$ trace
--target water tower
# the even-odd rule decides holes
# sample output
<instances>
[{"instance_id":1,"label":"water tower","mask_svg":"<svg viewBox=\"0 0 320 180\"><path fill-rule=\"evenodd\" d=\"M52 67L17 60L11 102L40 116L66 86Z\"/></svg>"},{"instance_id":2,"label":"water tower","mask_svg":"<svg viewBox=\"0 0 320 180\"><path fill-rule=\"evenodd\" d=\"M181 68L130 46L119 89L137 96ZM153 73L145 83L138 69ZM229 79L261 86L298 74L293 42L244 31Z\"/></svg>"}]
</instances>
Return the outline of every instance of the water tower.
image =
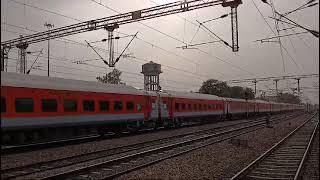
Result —
<instances>
[{"instance_id":1,"label":"water tower","mask_svg":"<svg viewBox=\"0 0 320 180\"><path fill-rule=\"evenodd\" d=\"M159 77L160 73L162 73L161 69L161 65L150 61L151 62L142 65L142 72L140 73L144 74L144 88L145 90L154 91L159 91L161 88L159 84Z\"/></svg>"}]
</instances>

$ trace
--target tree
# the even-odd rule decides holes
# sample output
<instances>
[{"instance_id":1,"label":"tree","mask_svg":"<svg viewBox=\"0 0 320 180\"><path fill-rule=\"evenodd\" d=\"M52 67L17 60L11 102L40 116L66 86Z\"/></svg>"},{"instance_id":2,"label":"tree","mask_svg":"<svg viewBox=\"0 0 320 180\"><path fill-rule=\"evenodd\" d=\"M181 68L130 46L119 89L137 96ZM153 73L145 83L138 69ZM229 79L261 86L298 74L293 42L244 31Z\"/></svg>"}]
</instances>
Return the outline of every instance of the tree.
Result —
<instances>
[{"instance_id":1,"label":"tree","mask_svg":"<svg viewBox=\"0 0 320 180\"><path fill-rule=\"evenodd\" d=\"M100 82L110 84L125 84L121 82L121 78L120 77L122 73L122 72L117 69L113 69L113 71L106 74L105 76L101 77L97 77L96 79Z\"/></svg>"},{"instance_id":2,"label":"tree","mask_svg":"<svg viewBox=\"0 0 320 180\"><path fill-rule=\"evenodd\" d=\"M251 88L247 88L247 86L244 90L245 94L246 97L247 95L247 99L254 99L255 98L255 94L253 89Z\"/></svg>"},{"instance_id":3,"label":"tree","mask_svg":"<svg viewBox=\"0 0 320 180\"><path fill-rule=\"evenodd\" d=\"M235 86L231 87L230 88L230 95L232 98L249 99L254 99L254 94L253 89L245 87Z\"/></svg>"},{"instance_id":4,"label":"tree","mask_svg":"<svg viewBox=\"0 0 320 180\"><path fill-rule=\"evenodd\" d=\"M199 92L205 94L209 94L216 95L222 97L230 97L229 92L229 86L224 82L213 79L210 79L204 82L199 90Z\"/></svg>"},{"instance_id":5,"label":"tree","mask_svg":"<svg viewBox=\"0 0 320 180\"><path fill-rule=\"evenodd\" d=\"M210 79L204 82L199 90L200 93L207 94L218 95L216 96L225 97L237 98L246 99L254 99L254 93L252 89L250 88L245 87L245 88L239 86L235 86L231 87L226 84L226 82L219 81L214 79Z\"/></svg>"},{"instance_id":6,"label":"tree","mask_svg":"<svg viewBox=\"0 0 320 180\"><path fill-rule=\"evenodd\" d=\"M242 87L238 86L232 86L234 87L230 87L230 96L233 98L241 98L245 96L244 89Z\"/></svg>"},{"instance_id":7,"label":"tree","mask_svg":"<svg viewBox=\"0 0 320 180\"><path fill-rule=\"evenodd\" d=\"M300 98L298 98L300 97L290 93L281 93L278 98L279 103L280 102L287 103L300 104L301 102Z\"/></svg>"}]
</instances>

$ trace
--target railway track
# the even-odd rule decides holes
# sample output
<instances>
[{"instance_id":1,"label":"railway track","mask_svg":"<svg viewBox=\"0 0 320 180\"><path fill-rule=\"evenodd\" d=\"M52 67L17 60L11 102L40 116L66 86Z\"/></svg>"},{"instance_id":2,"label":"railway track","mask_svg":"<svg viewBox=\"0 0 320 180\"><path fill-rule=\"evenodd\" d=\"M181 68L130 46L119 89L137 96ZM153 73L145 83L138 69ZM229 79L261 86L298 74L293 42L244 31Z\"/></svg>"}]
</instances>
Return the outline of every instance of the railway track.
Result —
<instances>
[{"instance_id":1,"label":"railway track","mask_svg":"<svg viewBox=\"0 0 320 180\"><path fill-rule=\"evenodd\" d=\"M45 149L62 146L77 144L84 143L92 141L98 141L113 138L117 138L136 135L142 134L151 133L155 132L154 128L150 128L148 129L144 129L134 132L124 131L120 133L116 133L110 132L102 136L97 134L91 134L83 136L75 137L67 139L59 139L34 143L17 145L7 145L1 146L1 153L5 154L22 153L36 150ZM195 122L191 123L192 122L188 123L184 123L180 126L175 129L179 129L184 128L195 126L203 125L203 124ZM160 127L156 130L161 131L171 130L163 127Z\"/></svg>"},{"instance_id":2,"label":"railway track","mask_svg":"<svg viewBox=\"0 0 320 180\"><path fill-rule=\"evenodd\" d=\"M89 179L111 178L149 165L200 148L246 133L265 127L265 119L258 120L224 126L212 129L199 131L151 141L101 151L92 153L69 157L52 161L39 163L26 166L2 170L1 171L1 179L46 179L50 178L65 179L69 177L73 177ZM281 120L283 117L272 118L274 121ZM294 113L286 118L295 117ZM94 176L102 176L100 178Z\"/></svg>"},{"instance_id":3,"label":"railway track","mask_svg":"<svg viewBox=\"0 0 320 180\"><path fill-rule=\"evenodd\" d=\"M84 143L92 141L96 141L108 139L113 138L126 137L124 136L132 135L132 133L128 132L124 132L120 134L109 133L104 136L99 136L101 135L94 134L78 137L76 137L68 139L62 139L43 142L34 143L18 145L2 146L1 147L1 153L5 154L22 153L35 150L45 149L62 146L77 144ZM149 133L155 132L154 131L154 129L144 129L142 130L138 130L140 131L134 133L134 135ZM182 125L178 128L183 128L195 126L199 125L199 123L188 123L183 125ZM169 129L160 128L157 130L163 131ZM276 117L278 116L282 116L280 115L276 115ZM261 118L257 118L259 119L263 118L262 116Z\"/></svg>"},{"instance_id":4,"label":"railway track","mask_svg":"<svg viewBox=\"0 0 320 180\"><path fill-rule=\"evenodd\" d=\"M123 132L119 134L111 132L108 133L103 136L97 134L93 134L77 137L70 138L68 139L60 139L54 140L35 143L26 144L18 145L11 145L1 146L1 153L5 154L22 153L35 150L45 149L62 146L77 144L84 143L92 141L98 141L112 138L116 138L123 137L131 135L136 135L148 133L151 133L155 131L152 127L151 129L146 129L140 130L136 132ZM189 124L184 124L179 127L179 128L183 128L195 126L199 125L199 123L187 123ZM162 127L158 127L160 128L156 130L162 131L169 130Z\"/></svg>"},{"instance_id":5,"label":"railway track","mask_svg":"<svg viewBox=\"0 0 320 180\"><path fill-rule=\"evenodd\" d=\"M242 170L233 177L232 176L232 180L245 179L268 179L287 180L296 179L300 178L300 173L304 165L305 160L308 155L315 134L319 125L319 118L316 112L314 115L298 127L284 138L263 154Z\"/></svg>"}]
</instances>

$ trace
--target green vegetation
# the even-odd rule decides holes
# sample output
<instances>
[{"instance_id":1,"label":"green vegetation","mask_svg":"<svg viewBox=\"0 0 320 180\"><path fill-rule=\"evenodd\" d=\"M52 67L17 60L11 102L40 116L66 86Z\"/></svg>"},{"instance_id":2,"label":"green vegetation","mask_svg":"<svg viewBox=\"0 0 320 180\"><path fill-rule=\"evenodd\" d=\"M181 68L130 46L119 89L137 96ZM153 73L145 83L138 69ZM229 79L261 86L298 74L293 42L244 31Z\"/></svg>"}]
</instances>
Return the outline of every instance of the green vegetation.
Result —
<instances>
[{"instance_id":1,"label":"green vegetation","mask_svg":"<svg viewBox=\"0 0 320 180\"><path fill-rule=\"evenodd\" d=\"M110 84L125 84L121 82L121 78L120 77L122 73L121 71L117 69L113 69L113 71L106 74L105 76L101 77L97 77L96 79L100 82Z\"/></svg>"}]
</instances>

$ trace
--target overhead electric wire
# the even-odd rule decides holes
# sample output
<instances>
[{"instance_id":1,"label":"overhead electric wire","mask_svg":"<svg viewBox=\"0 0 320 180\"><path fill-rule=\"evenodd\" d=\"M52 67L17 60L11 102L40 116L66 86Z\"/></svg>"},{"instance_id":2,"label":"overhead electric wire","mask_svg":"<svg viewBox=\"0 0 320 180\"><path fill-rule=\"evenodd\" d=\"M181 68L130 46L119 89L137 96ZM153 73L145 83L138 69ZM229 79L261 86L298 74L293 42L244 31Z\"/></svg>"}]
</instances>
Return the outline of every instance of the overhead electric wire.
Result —
<instances>
[{"instance_id":1,"label":"overhead electric wire","mask_svg":"<svg viewBox=\"0 0 320 180\"><path fill-rule=\"evenodd\" d=\"M53 64L52 66L54 67L58 67L75 70L90 72L102 74L104 74L107 72L103 71L95 71L86 69L70 67L70 66L57 65ZM197 86L196 84L192 84L184 82L172 80L168 80L163 78L159 78L166 81L170 81L175 83L175 85L182 85L180 86L186 85ZM143 77L143 75L138 73L134 73L122 70L120 70L121 72L133 75L137 75L138 76ZM109 69L100 66L89 64L83 64L85 65L97 68L101 68L107 70ZM59 73L65 74L80 75L84 75L82 74L69 73L57 72ZM97 75L90 75L87 74L84 76L97 77ZM12 60L18 61L19 59L12 58L8 58ZM131 78L136 79L138 78L130 77L132 76L127 76L127 78ZM44 64L39 62L36 64ZM46 58L45 56L41 56L41 57ZM43 59L43 61L46 61L46 59ZM141 82L138 82L143 84L142 80ZM46 71L48 70L44 70L42 71ZM54 72L53 70L52 72ZM54 71L56 72L58 71ZM172 85L171 87L173 87Z\"/></svg>"},{"instance_id":2,"label":"overhead electric wire","mask_svg":"<svg viewBox=\"0 0 320 180\"><path fill-rule=\"evenodd\" d=\"M275 27L277 31L278 40L280 51L280 53L283 65L283 70L284 74L286 72L285 63L285 59L284 59L282 47L283 47L281 39L279 36L280 36L280 33L278 23L277 21L273 21L275 22ZM270 4L273 14L273 16L276 17L276 11L272 0L270 0L271 6Z\"/></svg>"},{"instance_id":3,"label":"overhead electric wire","mask_svg":"<svg viewBox=\"0 0 320 180\"><path fill-rule=\"evenodd\" d=\"M198 50L203 53L208 55L209 56L213 57L219 60L220 61L228 64L235 68L240 70L246 72L251 75L255 75L254 74L244 69L229 62L224 60L225 59L222 59L214 55L208 53L198 48L197 50Z\"/></svg>"},{"instance_id":4,"label":"overhead electric wire","mask_svg":"<svg viewBox=\"0 0 320 180\"><path fill-rule=\"evenodd\" d=\"M36 9L44 11L65 17L69 19L72 19L78 21L82 21L71 17L69 17L59 13L56 13L52 11L41 8L31 5L27 4L30 7L32 7ZM144 24L145 23L139 22L141 24L145 25L145 26L158 32L175 40L182 43L186 44L186 43L180 40L165 33L161 32L158 30L149 26ZM115 12L119 13L121 13L105 5L94 0L89 0L96 3L106 8ZM18 4L24 5L27 3L19 3ZM12 0L10 1L17 2L13 0Z\"/></svg>"},{"instance_id":5,"label":"overhead electric wire","mask_svg":"<svg viewBox=\"0 0 320 180\"><path fill-rule=\"evenodd\" d=\"M294 60L293 56L292 59L292 60L300 71L303 72L305 72L304 68ZM287 37L289 40L293 49L295 54L297 54L296 49L294 46L292 41L290 37ZM283 27L285 27L285 26L282 22ZM286 32L287 34L287 30L283 30ZM296 33L295 35L297 35Z\"/></svg>"},{"instance_id":6,"label":"overhead electric wire","mask_svg":"<svg viewBox=\"0 0 320 180\"><path fill-rule=\"evenodd\" d=\"M32 8L47 12L53 14L64 17L65 18L72 19L70 20L80 21L78 22L84 21L73 17L67 16L60 13L59 13L49 10L35 6L25 3L20 2L13 0L7 0L24 6L32 7Z\"/></svg>"},{"instance_id":7,"label":"overhead electric wire","mask_svg":"<svg viewBox=\"0 0 320 180\"><path fill-rule=\"evenodd\" d=\"M118 13L122 13L118 11L117 11L112 8L109 7L105 5L102 5L102 3L98 3L98 2L94 0L89 0L103 6L104 7L106 7L108 9ZM176 38L172 38L172 36L168 36L166 33L167 36L178 41L179 42L181 42L185 44L186 46L187 44L186 43ZM144 25L149 28L151 27L145 25L145 24L141 22L137 22ZM222 59L215 56L214 57L216 58L220 60ZM222 62L227 62L225 60ZM205 52L203 50L200 51ZM249 72L247 71L245 70L245 72ZM153 29L155 28L150 28ZM156 31L158 31L157 29ZM208 52L207 54L209 54ZM234 66L236 66L235 64ZM242 69L241 67L240 69Z\"/></svg>"},{"instance_id":8,"label":"overhead electric wire","mask_svg":"<svg viewBox=\"0 0 320 180\"><path fill-rule=\"evenodd\" d=\"M159 46L145 40L141 38L137 37L135 37L139 40L143 42L159 49L168 53L176 56L191 63L196 64L196 63L189 59L173 52L165 49ZM64 40L58 40L61 38L57 39L53 39L53 40L60 41L66 43L70 43L67 41L70 41L74 43L82 46L87 47L87 44L73 40L62 38ZM24 27L19 26L6 23L2 23L2 24L18 28L22 29L26 29ZM103 50L107 52L108 52L108 50L95 46L91 46L94 47L96 49ZM34 32L39 32L34 30L28 29L27 30ZM18 32L11 32L14 33L20 33ZM24 34L28 35L29 34L23 33ZM122 34L124 34L123 32ZM132 36L131 34L130 36Z\"/></svg>"},{"instance_id":9,"label":"overhead electric wire","mask_svg":"<svg viewBox=\"0 0 320 180\"><path fill-rule=\"evenodd\" d=\"M144 26L145 26L166 36L171 38L184 44L186 44L186 43L170 35L158 30L157 29L145 24L146 23L139 22L138 23L143 25ZM114 12L121 14L122 13L112 8L110 8L110 7L98 2L94 0L89 0L91 1L98 4L99 5L104 7Z\"/></svg>"},{"instance_id":10,"label":"overhead electric wire","mask_svg":"<svg viewBox=\"0 0 320 180\"><path fill-rule=\"evenodd\" d=\"M305 31L304 32L300 32L291 34L287 34L279 36L266 38L262 39L256 40L254 42L266 40L273 39L280 37L285 37L299 34L304 34L309 32Z\"/></svg>"},{"instance_id":11,"label":"overhead electric wire","mask_svg":"<svg viewBox=\"0 0 320 180\"><path fill-rule=\"evenodd\" d=\"M137 39L141 40L142 41L147 44L151 45L169 53L181 58L185 58L185 60L192 62L190 60L173 52L167 50L158 46L147 41L137 37ZM167 67L170 69L171 69L182 72L194 75L194 76L198 76L202 77L211 78L208 76L200 75L196 75L195 73L181 69L167 65L163 64L162 66ZM76 43L85 47L88 47L85 44L77 41L65 39L68 40L66 41L61 40L53 39L55 40L68 43L67 41L72 41ZM136 60L142 60L144 62L148 62L150 61L141 58L135 57L128 57ZM94 46L93 46L94 48L108 52L107 51L106 49L105 49ZM14 25L9 24L5 23L14 27L14 26L18 28L24 28ZM14 33L18 33L19 35L19 32L11 32ZM27 29L30 31L35 31L33 30Z\"/></svg>"},{"instance_id":12,"label":"overhead electric wire","mask_svg":"<svg viewBox=\"0 0 320 180\"><path fill-rule=\"evenodd\" d=\"M254 5L261 16L265 22L268 26L275 36L277 36L277 35L273 30L269 23L268 23L266 19L257 6L254 2L255 1L251 0ZM286 52L292 61L298 66L297 64L288 51L281 43L281 46ZM283 58L282 52L282 48L281 51L281 55ZM284 61L283 62L284 64Z\"/></svg>"}]
</instances>

